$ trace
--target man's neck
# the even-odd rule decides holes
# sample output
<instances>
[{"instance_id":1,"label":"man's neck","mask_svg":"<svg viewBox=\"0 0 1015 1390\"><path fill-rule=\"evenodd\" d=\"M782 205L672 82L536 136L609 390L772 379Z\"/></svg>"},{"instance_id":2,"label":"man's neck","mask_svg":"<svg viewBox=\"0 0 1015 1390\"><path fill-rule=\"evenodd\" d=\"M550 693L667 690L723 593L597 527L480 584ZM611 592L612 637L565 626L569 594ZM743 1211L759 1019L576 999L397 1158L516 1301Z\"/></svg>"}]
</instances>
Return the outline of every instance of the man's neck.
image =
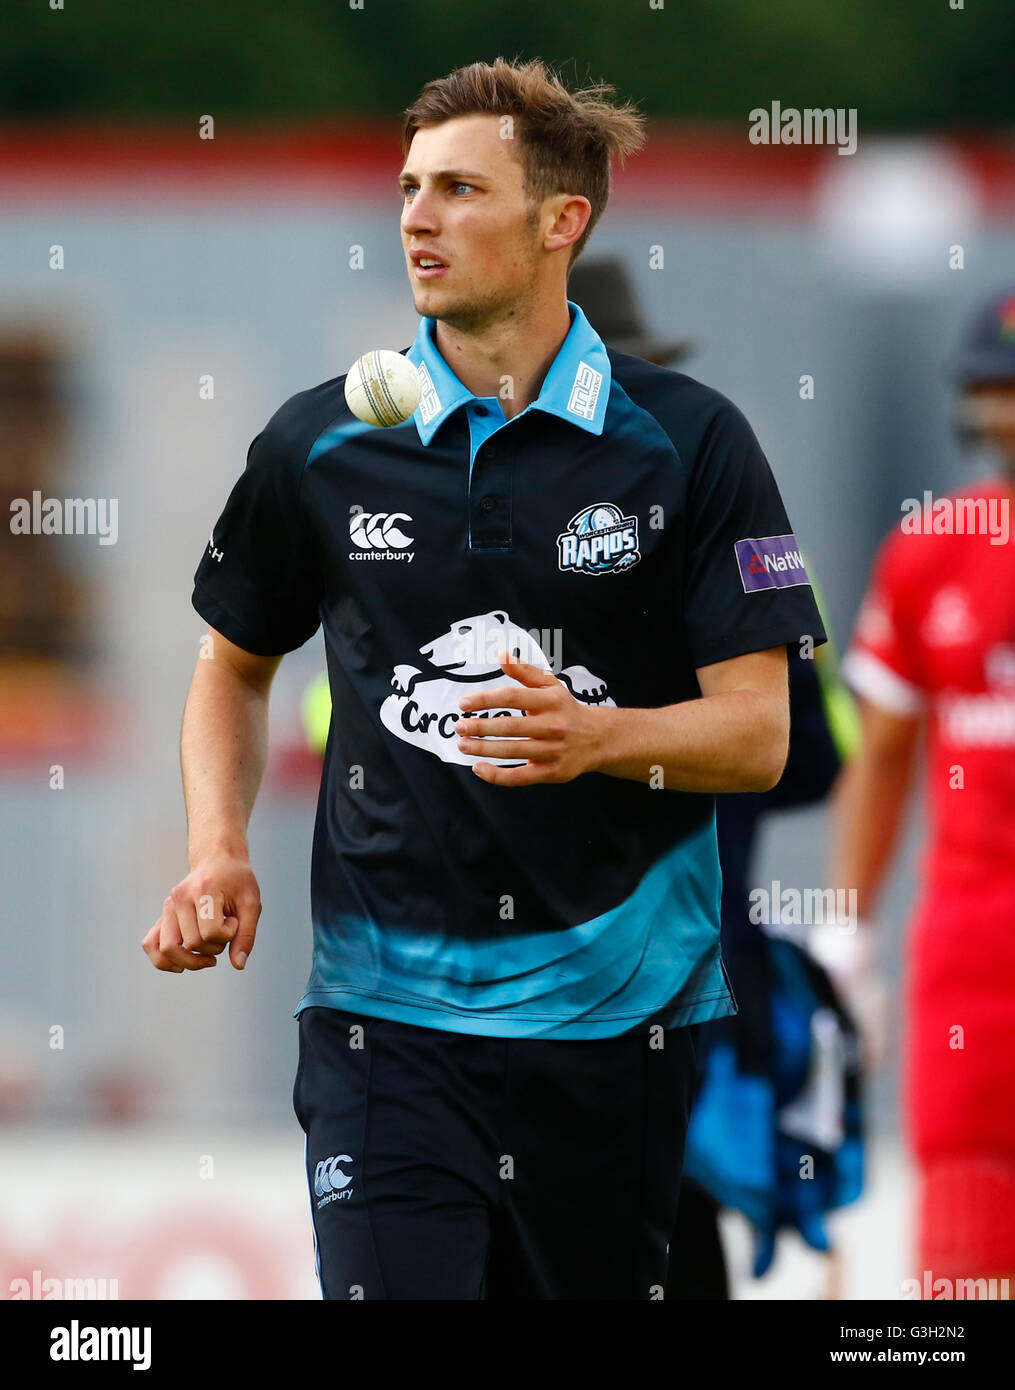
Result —
<instances>
[{"instance_id":1,"label":"man's neck","mask_svg":"<svg viewBox=\"0 0 1015 1390\"><path fill-rule=\"evenodd\" d=\"M566 299L552 310L537 310L503 319L476 333L463 332L438 319L435 328L435 343L446 363L467 388L477 397L498 397L507 420L519 414L538 397L544 379L570 329L571 321Z\"/></svg>"}]
</instances>

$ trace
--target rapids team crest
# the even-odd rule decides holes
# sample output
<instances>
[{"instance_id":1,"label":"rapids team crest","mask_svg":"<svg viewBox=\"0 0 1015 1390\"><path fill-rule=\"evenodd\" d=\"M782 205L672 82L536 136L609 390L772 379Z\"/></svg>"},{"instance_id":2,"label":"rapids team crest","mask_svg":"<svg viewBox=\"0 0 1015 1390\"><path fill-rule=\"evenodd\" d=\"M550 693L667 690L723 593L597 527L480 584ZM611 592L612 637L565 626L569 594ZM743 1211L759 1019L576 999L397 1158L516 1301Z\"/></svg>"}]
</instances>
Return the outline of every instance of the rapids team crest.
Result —
<instances>
[{"instance_id":1,"label":"rapids team crest","mask_svg":"<svg viewBox=\"0 0 1015 1390\"><path fill-rule=\"evenodd\" d=\"M624 516L614 504L602 502L584 509L571 519L565 532L557 536L559 570L591 574L622 573L640 560L636 516Z\"/></svg>"}]
</instances>

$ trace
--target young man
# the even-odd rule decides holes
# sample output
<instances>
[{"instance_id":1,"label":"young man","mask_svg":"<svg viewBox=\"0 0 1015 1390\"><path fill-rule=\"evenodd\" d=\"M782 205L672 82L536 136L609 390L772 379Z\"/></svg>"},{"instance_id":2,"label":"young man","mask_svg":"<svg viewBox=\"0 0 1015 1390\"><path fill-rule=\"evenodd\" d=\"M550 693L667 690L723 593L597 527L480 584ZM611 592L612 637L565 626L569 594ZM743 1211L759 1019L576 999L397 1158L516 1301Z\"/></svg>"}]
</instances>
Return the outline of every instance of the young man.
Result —
<instances>
[{"instance_id":1,"label":"young man","mask_svg":"<svg viewBox=\"0 0 1015 1390\"><path fill-rule=\"evenodd\" d=\"M1015 935L1010 928L1015 892L1015 558L1011 517L1015 488L1015 294L1015 289L989 302L974 319L957 365L966 434L992 446L1001 467L948 498L911 508L882 546L843 672L861 698L864 737L842 787L834 882L857 888L861 916L872 916L918 761L925 761L929 824L921 894L907 938L906 1134L920 1171L917 1282L925 1297L955 1297L955 1281L1015 1277ZM987 1281L964 1296L992 1293ZM855 970L870 951L860 942Z\"/></svg>"},{"instance_id":2,"label":"young man","mask_svg":"<svg viewBox=\"0 0 1015 1390\"><path fill-rule=\"evenodd\" d=\"M255 440L197 573L193 604L212 626L213 656L196 669L182 736L191 872L172 892L144 945L158 969L205 969L225 947L242 969L261 910L244 834L263 766L267 693L280 659L324 625L333 707L312 857L314 965L302 1000L294 1108L304 1130L322 1293L325 1298L650 1299L662 1295L694 1072L693 1025L734 1011L719 955L719 881L712 793L772 787L787 750L786 643L825 637L772 474L744 417L724 396L694 381L608 349L565 293L567 272L608 201L611 160L641 146L641 117L607 101L608 86L571 94L538 60L518 66L497 59L428 84L404 122L402 239L420 330L408 353L423 381L421 404L407 423L382 432L351 417L340 377L291 398Z\"/></svg>"}]
</instances>

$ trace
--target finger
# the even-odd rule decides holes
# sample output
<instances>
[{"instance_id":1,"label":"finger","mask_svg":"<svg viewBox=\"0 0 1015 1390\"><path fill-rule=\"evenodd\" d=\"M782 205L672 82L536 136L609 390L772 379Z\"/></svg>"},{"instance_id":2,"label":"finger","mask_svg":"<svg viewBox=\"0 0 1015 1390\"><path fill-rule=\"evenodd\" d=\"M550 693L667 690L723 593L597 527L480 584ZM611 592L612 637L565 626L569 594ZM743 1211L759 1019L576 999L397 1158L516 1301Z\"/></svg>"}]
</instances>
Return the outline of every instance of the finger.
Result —
<instances>
[{"instance_id":1,"label":"finger","mask_svg":"<svg viewBox=\"0 0 1015 1390\"><path fill-rule=\"evenodd\" d=\"M153 938L153 949L163 960L166 947L177 944L181 941L175 907L171 897L167 897L164 901L162 915L149 935Z\"/></svg>"},{"instance_id":2,"label":"finger","mask_svg":"<svg viewBox=\"0 0 1015 1390\"><path fill-rule=\"evenodd\" d=\"M554 744L524 739L463 738L458 741L459 750L465 754L476 755L485 758L501 758L509 760L523 759L544 763L560 757L560 748Z\"/></svg>"},{"instance_id":3,"label":"finger","mask_svg":"<svg viewBox=\"0 0 1015 1390\"><path fill-rule=\"evenodd\" d=\"M213 968L217 963L215 956L191 951L182 944L162 948L162 954L165 959L184 971L193 971L208 968Z\"/></svg>"},{"instance_id":4,"label":"finger","mask_svg":"<svg viewBox=\"0 0 1015 1390\"><path fill-rule=\"evenodd\" d=\"M510 768L496 766L482 762L473 765L473 772L484 781L494 785L507 786L525 786L552 780L546 773L546 765L529 763L524 765Z\"/></svg>"},{"instance_id":5,"label":"finger","mask_svg":"<svg viewBox=\"0 0 1015 1390\"><path fill-rule=\"evenodd\" d=\"M501 687L491 690L475 692L462 698L459 702L459 709L470 712L481 709L500 708L519 708L541 710L551 706L555 697L555 690L548 687L535 688L515 685ZM555 685L561 684L555 681Z\"/></svg>"},{"instance_id":6,"label":"finger","mask_svg":"<svg viewBox=\"0 0 1015 1390\"><path fill-rule=\"evenodd\" d=\"M229 947L230 960L235 969L243 969L253 947L257 924L262 908L259 895L255 889L248 889L238 895L235 905L236 930Z\"/></svg>"},{"instance_id":7,"label":"finger","mask_svg":"<svg viewBox=\"0 0 1015 1390\"><path fill-rule=\"evenodd\" d=\"M222 918L224 895L221 891L195 894L191 889L177 898L173 896L183 944L190 951L205 955L218 955L230 938L223 933Z\"/></svg>"},{"instance_id":8,"label":"finger","mask_svg":"<svg viewBox=\"0 0 1015 1390\"><path fill-rule=\"evenodd\" d=\"M182 892L177 896L178 889L174 889L171 895L172 905L177 921L180 940L185 948L190 951L197 951L204 947L194 901ZM167 943L164 939L163 944L164 951Z\"/></svg>"},{"instance_id":9,"label":"finger","mask_svg":"<svg viewBox=\"0 0 1015 1390\"><path fill-rule=\"evenodd\" d=\"M530 687L552 686L560 683L552 671L521 660L504 650L499 656L500 663L506 674Z\"/></svg>"},{"instance_id":10,"label":"finger","mask_svg":"<svg viewBox=\"0 0 1015 1390\"><path fill-rule=\"evenodd\" d=\"M459 719L455 725L455 732L459 737L488 738L492 737L545 738L563 734L563 729L556 727L560 722L536 715L522 717L517 715L505 714L469 720Z\"/></svg>"},{"instance_id":11,"label":"finger","mask_svg":"<svg viewBox=\"0 0 1015 1390\"><path fill-rule=\"evenodd\" d=\"M215 956L191 951L184 941L179 918L181 911L170 895L160 926L159 948L162 958L183 970L192 970L215 965ZM193 905L189 904L190 909L193 914Z\"/></svg>"},{"instance_id":12,"label":"finger","mask_svg":"<svg viewBox=\"0 0 1015 1390\"><path fill-rule=\"evenodd\" d=\"M227 926L228 919L225 909L225 894L221 889L217 891L200 895L197 904L197 919L205 953L219 954L228 943L234 933L235 928L231 929Z\"/></svg>"},{"instance_id":13,"label":"finger","mask_svg":"<svg viewBox=\"0 0 1015 1390\"><path fill-rule=\"evenodd\" d=\"M175 965L169 961L163 956L159 946L161 927L161 919L150 930L142 942L142 948L155 968L164 971L169 971L175 973L182 973L182 968Z\"/></svg>"},{"instance_id":14,"label":"finger","mask_svg":"<svg viewBox=\"0 0 1015 1390\"><path fill-rule=\"evenodd\" d=\"M153 951L149 952L149 956L156 969L171 973L183 973L182 967L175 964L166 957L156 948Z\"/></svg>"}]
</instances>

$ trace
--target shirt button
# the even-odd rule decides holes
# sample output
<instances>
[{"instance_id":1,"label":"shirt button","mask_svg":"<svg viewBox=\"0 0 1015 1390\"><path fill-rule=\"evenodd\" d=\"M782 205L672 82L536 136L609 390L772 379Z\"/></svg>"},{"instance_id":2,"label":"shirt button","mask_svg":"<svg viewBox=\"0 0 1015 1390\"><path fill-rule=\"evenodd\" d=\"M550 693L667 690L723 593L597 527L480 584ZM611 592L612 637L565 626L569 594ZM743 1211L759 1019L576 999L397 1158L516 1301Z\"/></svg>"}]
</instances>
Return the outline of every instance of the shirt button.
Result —
<instances>
[{"instance_id":1,"label":"shirt button","mask_svg":"<svg viewBox=\"0 0 1015 1390\"><path fill-rule=\"evenodd\" d=\"M488 513L495 509L497 504L496 499L492 496L487 495L482 498L480 502L481 510Z\"/></svg>"},{"instance_id":2,"label":"shirt button","mask_svg":"<svg viewBox=\"0 0 1015 1390\"><path fill-rule=\"evenodd\" d=\"M474 408L474 414L477 416L485 416L487 413L487 408L481 404L477 404Z\"/></svg>"},{"instance_id":3,"label":"shirt button","mask_svg":"<svg viewBox=\"0 0 1015 1390\"><path fill-rule=\"evenodd\" d=\"M482 450L482 456L487 459L491 459L496 457L497 449L495 445L491 444L486 444Z\"/></svg>"}]
</instances>

